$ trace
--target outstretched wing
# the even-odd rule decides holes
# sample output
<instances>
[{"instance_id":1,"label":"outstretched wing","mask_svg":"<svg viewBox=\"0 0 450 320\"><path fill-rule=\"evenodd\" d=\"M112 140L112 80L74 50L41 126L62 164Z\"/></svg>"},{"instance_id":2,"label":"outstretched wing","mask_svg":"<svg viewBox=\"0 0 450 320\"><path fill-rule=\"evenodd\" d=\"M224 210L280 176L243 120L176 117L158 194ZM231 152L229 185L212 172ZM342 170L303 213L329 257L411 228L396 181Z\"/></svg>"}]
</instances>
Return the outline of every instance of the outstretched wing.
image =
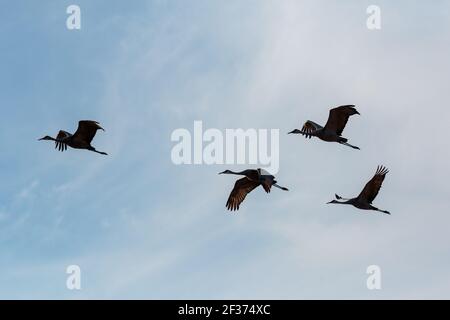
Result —
<instances>
[{"instance_id":1,"label":"outstretched wing","mask_svg":"<svg viewBox=\"0 0 450 320\"><path fill-rule=\"evenodd\" d=\"M367 183L362 191L358 197L360 199L370 204L371 204L378 194L379 191L385 178L385 175L389 172L388 169L382 166L378 166L375 174L373 178Z\"/></svg>"},{"instance_id":2,"label":"outstretched wing","mask_svg":"<svg viewBox=\"0 0 450 320\"><path fill-rule=\"evenodd\" d=\"M310 135L316 131L323 129L323 127L312 121L308 120L303 126L301 131L300 133L306 136L304 137L307 138L311 138L312 135Z\"/></svg>"},{"instance_id":3,"label":"outstretched wing","mask_svg":"<svg viewBox=\"0 0 450 320\"><path fill-rule=\"evenodd\" d=\"M244 200L248 193L249 193L261 184L259 182L250 180L246 176L236 181L235 185L229 196L228 200L226 204L227 209L233 211L238 210L240 205Z\"/></svg>"},{"instance_id":4,"label":"outstretched wing","mask_svg":"<svg viewBox=\"0 0 450 320\"><path fill-rule=\"evenodd\" d=\"M341 106L331 109L330 111L328 120L324 128L328 131L336 132L340 137L347 123L350 116L355 114L359 114L354 105L345 105Z\"/></svg>"},{"instance_id":5,"label":"outstretched wing","mask_svg":"<svg viewBox=\"0 0 450 320\"><path fill-rule=\"evenodd\" d=\"M266 193L270 193L272 185L276 183L275 178L275 177L263 169L258 169L259 176L259 180L263 188L266 192Z\"/></svg>"},{"instance_id":6,"label":"outstretched wing","mask_svg":"<svg viewBox=\"0 0 450 320\"><path fill-rule=\"evenodd\" d=\"M60 130L56 138L55 147L55 149L57 149L62 152L66 150L67 150L67 145L64 141L72 135L66 131Z\"/></svg>"},{"instance_id":7,"label":"outstretched wing","mask_svg":"<svg viewBox=\"0 0 450 320\"><path fill-rule=\"evenodd\" d=\"M103 130L104 130L99 124L98 122L94 121L87 120L83 120L79 122L78 128L74 135L74 138L79 139L88 143L89 144L91 143L98 129Z\"/></svg>"}]
</instances>

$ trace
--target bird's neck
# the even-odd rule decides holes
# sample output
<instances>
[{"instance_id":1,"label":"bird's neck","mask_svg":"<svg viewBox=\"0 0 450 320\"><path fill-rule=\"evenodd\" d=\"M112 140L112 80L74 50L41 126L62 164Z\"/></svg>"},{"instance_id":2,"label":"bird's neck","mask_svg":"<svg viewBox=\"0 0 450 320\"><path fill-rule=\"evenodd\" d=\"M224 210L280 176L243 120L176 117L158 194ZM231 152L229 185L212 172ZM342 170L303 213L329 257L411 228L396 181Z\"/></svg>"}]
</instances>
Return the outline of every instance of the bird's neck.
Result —
<instances>
[{"instance_id":1,"label":"bird's neck","mask_svg":"<svg viewBox=\"0 0 450 320\"><path fill-rule=\"evenodd\" d=\"M240 175L246 175L246 171L244 170L245 171L238 172L230 171L229 174Z\"/></svg>"},{"instance_id":2,"label":"bird's neck","mask_svg":"<svg viewBox=\"0 0 450 320\"><path fill-rule=\"evenodd\" d=\"M345 205L348 204L352 204L352 200L354 199L349 199L345 201L338 201L332 202L336 204L341 204Z\"/></svg>"}]
</instances>

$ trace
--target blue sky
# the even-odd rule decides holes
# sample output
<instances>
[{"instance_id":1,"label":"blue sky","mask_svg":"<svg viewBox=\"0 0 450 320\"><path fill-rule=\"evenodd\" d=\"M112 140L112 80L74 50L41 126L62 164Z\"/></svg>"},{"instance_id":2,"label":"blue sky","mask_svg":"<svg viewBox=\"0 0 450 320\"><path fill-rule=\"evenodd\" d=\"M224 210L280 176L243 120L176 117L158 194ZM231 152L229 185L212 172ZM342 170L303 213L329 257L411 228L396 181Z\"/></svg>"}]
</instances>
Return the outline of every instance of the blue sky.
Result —
<instances>
[{"instance_id":1,"label":"blue sky","mask_svg":"<svg viewBox=\"0 0 450 320\"><path fill-rule=\"evenodd\" d=\"M270 299L335 298L450 298L448 166L450 155L447 138L450 71L450 4L446 1L377 1L229 1L44 1L5 1L0 12L2 112L0 119L0 298L46 298L69 299L92 298L173 298L266 298ZM253 191L236 216L225 211L225 203L234 182L233 177L216 176L225 166L175 166L171 161L171 133L178 128L192 129L195 120L202 120L205 128L280 128L280 184L290 187L290 193ZM283 135L308 119L324 124L330 107L349 103L357 105L362 117L352 118L343 134L362 149L359 153L341 146ZM110 154L107 158L85 151L56 152L51 144L35 141L46 134L55 135L61 129L74 133L79 119L97 119L107 131L96 135L93 146ZM356 195L381 163L391 169L375 204L392 212L392 216L361 212L353 208L324 205L336 192L344 196ZM77 263L82 269L82 291L66 290L66 266ZM366 287L366 267L373 264L381 266L383 290L370 292ZM72 3L81 6L82 30L69 32L66 27L66 7ZM366 27L366 7L372 3L381 6L382 30L370 32Z\"/></svg>"}]
</instances>

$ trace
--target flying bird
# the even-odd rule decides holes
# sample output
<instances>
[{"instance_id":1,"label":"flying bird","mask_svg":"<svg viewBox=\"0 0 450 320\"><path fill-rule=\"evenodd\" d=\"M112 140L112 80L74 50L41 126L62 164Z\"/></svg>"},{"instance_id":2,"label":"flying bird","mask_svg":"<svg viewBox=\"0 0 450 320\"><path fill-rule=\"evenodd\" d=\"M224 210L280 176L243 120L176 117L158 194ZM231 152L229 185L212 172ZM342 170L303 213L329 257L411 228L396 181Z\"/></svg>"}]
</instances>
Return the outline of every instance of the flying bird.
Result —
<instances>
[{"instance_id":1,"label":"flying bird","mask_svg":"<svg viewBox=\"0 0 450 320\"><path fill-rule=\"evenodd\" d=\"M330 111L327 123L326 122L325 128L312 121L308 120L303 126L302 130L296 129L288 133L291 134L302 134L307 138L316 137L324 141L331 142L337 142L355 149L361 149L346 142L349 140L341 136L342 133L348 121L349 117L355 114L359 114L354 105L344 105L331 109Z\"/></svg>"},{"instance_id":2,"label":"flying bird","mask_svg":"<svg viewBox=\"0 0 450 320\"><path fill-rule=\"evenodd\" d=\"M84 149L98 153L103 155L107 155L107 153L98 151L93 147L91 145L92 140L96 134L97 130L101 130L106 131L95 121L83 120L79 122L77 131L73 135L65 131L60 130L56 138L56 139L49 136L45 136L38 141L44 140L55 141L55 148L62 152L66 150L68 146L77 149Z\"/></svg>"},{"instance_id":3,"label":"flying bird","mask_svg":"<svg viewBox=\"0 0 450 320\"><path fill-rule=\"evenodd\" d=\"M259 168L257 169L250 169L239 172L235 172L228 170L224 171L218 174L227 174L240 175L244 177L236 181L234 187L229 196L226 206L228 210L233 211L239 210L239 207L249 193L257 187L261 185L266 192L269 193L272 186L276 187L285 191L288 191L288 189L284 187L279 186L276 181L274 176L263 170Z\"/></svg>"},{"instance_id":4,"label":"flying bird","mask_svg":"<svg viewBox=\"0 0 450 320\"><path fill-rule=\"evenodd\" d=\"M336 200L333 200L327 203L330 204L347 204L352 205L357 208L365 210L373 210L385 213L386 214L390 214L390 212L385 210L381 210L373 206L372 203L378 194L387 173L389 172L388 169L382 166L378 166L375 174L371 180L367 183L361 193L356 198L348 199L343 198L336 194ZM343 200L342 202L336 201L338 200Z\"/></svg>"}]
</instances>

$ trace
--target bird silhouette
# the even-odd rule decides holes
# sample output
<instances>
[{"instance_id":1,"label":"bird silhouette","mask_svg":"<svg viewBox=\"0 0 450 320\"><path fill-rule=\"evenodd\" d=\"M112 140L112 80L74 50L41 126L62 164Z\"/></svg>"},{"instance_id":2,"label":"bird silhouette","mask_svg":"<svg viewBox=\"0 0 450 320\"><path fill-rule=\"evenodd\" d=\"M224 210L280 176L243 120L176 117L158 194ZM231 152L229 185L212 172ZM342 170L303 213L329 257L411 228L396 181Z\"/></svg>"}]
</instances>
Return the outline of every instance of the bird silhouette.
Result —
<instances>
[{"instance_id":1,"label":"bird silhouette","mask_svg":"<svg viewBox=\"0 0 450 320\"><path fill-rule=\"evenodd\" d=\"M365 210L373 210L382 212L386 214L390 214L390 212L385 210L381 210L373 206L372 203L378 194L383 182L386 175L389 172L388 169L382 166L378 166L375 174L371 180L367 183L361 193L355 198L347 199L343 198L336 194L335 193L336 200L332 200L327 204L345 204L352 205L357 208ZM343 200L342 202L336 201L338 200Z\"/></svg>"},{"instance_id":2,"label":"bird silhouette","mask_svg":"<svg viewBox=\"0 0 450 320\"><path fill-rule=\"evenodd\" d=\"M327 123L326 122L325 128L312 121L308 120L303 126L301 130L296 129L288 133L291 134L302 134L307 138L316 137L324 141L331 142L337 142L355 149L361 149L348 143L348 139L341 136L342 133L348 121L349 117L355 114L359 114L354 105L344 105L331 109L330 111Z\"/></svg>"},{"instance_id":3,"label":"bird silhouette","mask_svg":"<svg viewBox=\"0 0 450 320\"><path fill-rule=\"evenodd\" d=\"M92 140L96 134L97 130L104 130L99 124L98 122L89 120L83 120L79 122L77 131L73 135L65 131L60 130L56 138L48 136L43 137L38 141L44 140L55 141L55 148L62 152L66 150L68 146L75 149L84 149L104 155L107 155L107 153L98 151L93 147L91 145Z\"/></svg>"},{"instance_id":4,"label":"bird silhouette","mask_svg":"<svg viewBox=\"0 0 450 320\"><path fill-rule=\"evenodd\" d=\"M227 174L240 175L244 176L244 177L236 181L234 187L229 196L226 206L228 210L233 211L239 210L240 205L248 194L257 187L261 185L267 193L270 193L271 187L273 186L288 192L288 189L284 187L279 186L276 181L274 176L270 174L262 169L258 168L259 169L250 169L239 172L235 172L228 170L226 170L218 174Z\"/></svg>"}]
</instances>

